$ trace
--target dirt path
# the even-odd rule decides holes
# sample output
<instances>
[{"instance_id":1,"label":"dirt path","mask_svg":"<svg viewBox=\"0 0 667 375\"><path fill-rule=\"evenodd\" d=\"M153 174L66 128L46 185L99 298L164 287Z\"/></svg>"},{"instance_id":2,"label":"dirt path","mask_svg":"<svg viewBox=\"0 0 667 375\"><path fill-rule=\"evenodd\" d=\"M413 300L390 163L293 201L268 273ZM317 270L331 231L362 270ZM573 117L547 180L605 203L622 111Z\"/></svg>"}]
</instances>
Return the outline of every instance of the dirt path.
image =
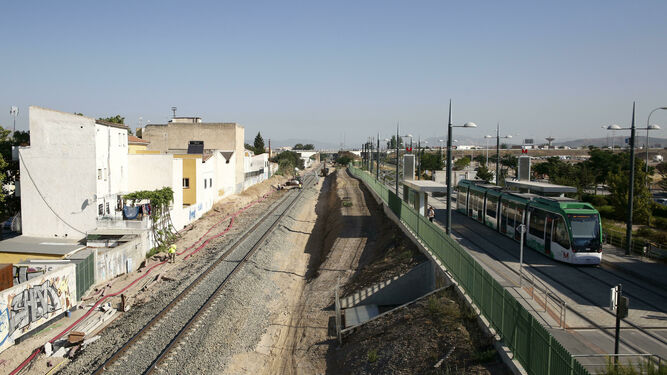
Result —
<instances>
[{"instance_id":1,"label":"dirt path","mask_svg":"<svg viewBox=\"0 0 667 375\"><path fill-rule=\"evenodd\" d=\"M375 229L375 222L372 218L366 204L366 198L360 190L358 182L340 169L323 187L320 196L320 205L327 206L315 210L305 217L304 226L313 229L313 234L309 237L295 240L295 258L283 260L301 269L300 274L304 274L306 270L303 258L296 253L300 251L308 255L311 272L311 277L295 279L286 291L288 302L284 309L275 313L272 328L266 334L258 347L257 352L268 348L266 364L259 373L266 374L312 374L327 372L326 358L330 343L335 345L335 335L332 324L333 313L331 307L336 283L344 284L357 269L361 255L368 244L368 233ZM315 217L318 222L313 224Z\"/></svg>"}]
</instances>

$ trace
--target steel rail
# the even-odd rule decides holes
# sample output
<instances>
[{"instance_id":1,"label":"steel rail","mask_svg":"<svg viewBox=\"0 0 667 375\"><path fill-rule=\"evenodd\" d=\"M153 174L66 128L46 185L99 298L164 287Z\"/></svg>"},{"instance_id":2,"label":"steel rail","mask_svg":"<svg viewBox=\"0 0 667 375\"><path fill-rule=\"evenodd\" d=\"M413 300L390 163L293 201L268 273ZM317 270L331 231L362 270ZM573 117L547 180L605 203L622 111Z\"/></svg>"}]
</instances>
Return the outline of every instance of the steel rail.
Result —
<instances>
[{"instance_id":1,"label":"steel rail","mask_svg":"<svg viewBox=\"0 0 667 375\"><path fill-rule=\"evenodd\" d=\"M279 224L285 216L295 204L301 195L301 190L283 211L275 221L263 234L255 243L252 247L223 280L216 289L207 299L203 305L199 309L178 332L168 345L153 362L145 373L148 374L152 373L166 360L168 355L174 347L183 339L186 332L191 329L192 325L201 317L223 290L228 283L236 273L240 271L250 258L260 247Z\"/></svg>"},{"instance_id":2,"label":"steel rail","mask_svg":"<svg viewBox=\"0 0 667 375\"><path fill-rule=\"evenodd\" d=\"M251 233L261 225L290 197L287 194L283 199L272 208L252 227L247 231L245 236L243 236L234 242L230 247L190 284L182 291L166 306L124 344L118 350L93 372L93 374L100 374L106 371L117 361L145 335L164 317L186 297L199 286L205 277L217 268L217 267L226 260L228 256L246 240L248 234ZM285 210L286 213L302 193L300 190ZM278 220L271 227L270 232L282 217L283 213Z\"/></svg>"}]
</instances>

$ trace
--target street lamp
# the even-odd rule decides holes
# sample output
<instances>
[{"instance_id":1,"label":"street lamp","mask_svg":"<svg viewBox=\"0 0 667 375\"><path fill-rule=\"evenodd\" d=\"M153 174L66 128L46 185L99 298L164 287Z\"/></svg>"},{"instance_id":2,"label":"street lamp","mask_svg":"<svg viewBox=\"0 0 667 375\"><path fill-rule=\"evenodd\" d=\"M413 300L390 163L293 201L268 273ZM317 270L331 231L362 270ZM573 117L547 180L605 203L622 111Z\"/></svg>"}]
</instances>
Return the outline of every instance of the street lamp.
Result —
<instances>
[{"instance_id":1,"label":"street lamp","mask_svg":"<svg viewBox=\"0 0 667 375\"><path fill-rule=\"evenodd\" d=\"M616 131L617 130L631 130L630 143L630 174L629 183L628 206L626 229L626 255L631 255L632 224L634 189L634 176L635 172L634 165L635 137L635 130L658 130L661 128L657 125L650 125L645 128L635 128L635 104L633 101L633 110L631 128L621 128L618 124L613 124L607 127L608 130Z\"/></svg>"},{"instance_id":2,"label":"street lamp","mask_svg":"<svg viewBox=\"0 0 667 375\"><path fill-rule=\"evenodd\" d=\"M452 160L451 159L452 149L451 151L452 143L452 127L471 128L475 128L478 126L472 122L467 122L460 126L456 126L452 125L451 99L450 98L449 109L448 134L447 143L447 174L446 178L447 188L447 193L446 208L447 212L446 233L451 236L451 192L452 188L451 169Z\"/></svg>"},{"instance_id":3,"label":"street lamp","mask_svg":"<svg viewBox=\"0 0 667 375\"><path fill-rule=\"evenodd\" d=\"M499 123L498 121L497 128L497 132L496 136L497 142L496 158L497 156L496 165L496 170L495 183L497 187L499 184L500 174L499 170L500 162L500 155L499 151L500 147L500 140L501 138L506 139L512 138L512 135L505 135L507 136L500 137L499 132Z\"/></svg>"},{"instance_id":4,"label":"street lamp","mask_svg":"<svg viewBox=\"0 0 667 375\"><path fill-rule=\"evenodd\" d=\"M653 130L648 128L651 126L649 125L651 116L655 111L660 110L667 110L667 107L659 107L654 109L649 113L649 115L647 119L647 126L646 131L647 129L646 138L646 165L647 185L648 183L648 173L649 153L649 130ZM656 124L657 129L659 129Z\"/></svg>"},{"instance_id":5,"label":"street lamp","mask_svg":"<svg viewBox=\"0 0 667 375\"><path fill-rule=\"evenodd\" d=\"M484 137L486 140L486 164L488 167L488 141L491 137L492 138L494 137L490 135L485 135Z\"/></svg>"}]
</instances>

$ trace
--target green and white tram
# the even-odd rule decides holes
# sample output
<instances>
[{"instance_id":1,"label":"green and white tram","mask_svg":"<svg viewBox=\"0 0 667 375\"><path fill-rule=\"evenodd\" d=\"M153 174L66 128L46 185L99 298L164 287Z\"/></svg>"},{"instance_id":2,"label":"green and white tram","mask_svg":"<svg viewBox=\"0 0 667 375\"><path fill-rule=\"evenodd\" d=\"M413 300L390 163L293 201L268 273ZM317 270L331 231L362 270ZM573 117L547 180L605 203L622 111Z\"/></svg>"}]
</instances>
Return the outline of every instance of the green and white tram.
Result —
<instances>
[{"instance_id":1,"label":"green and white tram","mask_svg":"<svg viewBox=\"0 0 667 375\"><path fill-rule=\"evenodd\" d=\"M517 227L523 223L526 227L524 240L528 246L556 260L577 264L599 264L601 260L602 244L602 234L599 214L590 204L563 197L544 197L532 194L518 193L502 190L495 186L469 180L461 180L457 187L457 210L466 215L490 227L504 235L519 241L520 237Z\"/></svg>"}]
</instances>

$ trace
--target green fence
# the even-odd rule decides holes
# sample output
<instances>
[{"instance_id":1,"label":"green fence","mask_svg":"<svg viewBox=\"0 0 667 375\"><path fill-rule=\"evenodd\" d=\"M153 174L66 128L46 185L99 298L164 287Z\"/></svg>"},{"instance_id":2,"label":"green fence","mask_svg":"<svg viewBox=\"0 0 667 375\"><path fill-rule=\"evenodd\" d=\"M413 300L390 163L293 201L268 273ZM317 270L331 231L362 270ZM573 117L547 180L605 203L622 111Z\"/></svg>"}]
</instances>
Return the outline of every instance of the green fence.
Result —
<instances>
[{"instance_id":1,"label":"green fence","mask_svg":"<svg viewBox=\"0 0 667 375\"><path fill-rule=\"evenodd\" d=\"M95 265L94 262L94 254L92 251L89 256L83 259L78 259L74 260L76 267L76 297L77 301L80 301L85 292L94 284Z\"/></svg>"},{"instance_id":2,"label":"green fence","mask_svg":"<svg viewBox=\"0 0 667 375\"><path fill-rule=\"evenodd\" d=\"M354 167L348 168L352 174L363 181L380 197L408 228L413 231L429 251L443 263L458 284L473 301L528 373L537 375L548 374L589 374L589 373L520 303L487 272L459 244L426 218L422 216L371 175Z\"/></svg>"}]
</instances>

